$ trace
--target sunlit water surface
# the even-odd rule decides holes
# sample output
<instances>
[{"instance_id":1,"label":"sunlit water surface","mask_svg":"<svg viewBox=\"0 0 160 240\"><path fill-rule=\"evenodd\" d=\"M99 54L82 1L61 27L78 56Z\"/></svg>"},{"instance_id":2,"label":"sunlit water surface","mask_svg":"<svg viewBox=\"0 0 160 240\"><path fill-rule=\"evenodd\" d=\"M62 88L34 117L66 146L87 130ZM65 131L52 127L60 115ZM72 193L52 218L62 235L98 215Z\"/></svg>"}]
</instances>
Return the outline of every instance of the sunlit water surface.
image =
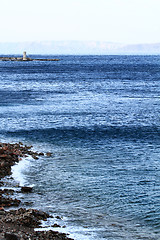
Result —
<instances>
[{"instance_id":1,"label":"sunlit water surface","mask_svg":"<svg viewBox=\"0 0 160 240\"><path fill-rule=\"evenodd\" d=\"M132 240L139 239L156 240L160 239L160 104L160 56L58 56L61 60L57 62L0 62L0 133L1 141L21 141L27 144L32 144L35 150L45 152L53 152L51 157L41 157L37 160L28 158L13 168L13 178L22 185L32 185L34 190L31 194L23 195L19 194L24 206L34 207L48 212L54 216L63 216L63 220L55 220L62 226L67 226L60 231L69 232L76 240L118 240ZM53 220L49 219L45 225L49 226L53 224ZM54 56L42 56L48 58Z\"/></svg>"}]
</instances>

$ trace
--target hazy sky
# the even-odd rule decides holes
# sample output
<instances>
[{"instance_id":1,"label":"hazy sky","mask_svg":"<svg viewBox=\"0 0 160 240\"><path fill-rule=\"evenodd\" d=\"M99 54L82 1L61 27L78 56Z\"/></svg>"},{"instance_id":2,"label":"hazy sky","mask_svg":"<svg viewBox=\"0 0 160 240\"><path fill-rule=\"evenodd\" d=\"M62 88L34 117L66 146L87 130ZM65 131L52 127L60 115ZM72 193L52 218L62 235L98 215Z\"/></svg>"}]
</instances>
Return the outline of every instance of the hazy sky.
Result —
<instances>
[{"instance_id":1,"label":"hazy sky","mask_svg":"<svg viewBox=\"0 0 160 240\"><path fill-rule=\"evenodd\" d=\"M93 40L126 43L156 43L160 42L160 0L0 0L0 42L21 41L33 41L37 40L41 41L46 40Z\"/></svg>"}]
</instances>

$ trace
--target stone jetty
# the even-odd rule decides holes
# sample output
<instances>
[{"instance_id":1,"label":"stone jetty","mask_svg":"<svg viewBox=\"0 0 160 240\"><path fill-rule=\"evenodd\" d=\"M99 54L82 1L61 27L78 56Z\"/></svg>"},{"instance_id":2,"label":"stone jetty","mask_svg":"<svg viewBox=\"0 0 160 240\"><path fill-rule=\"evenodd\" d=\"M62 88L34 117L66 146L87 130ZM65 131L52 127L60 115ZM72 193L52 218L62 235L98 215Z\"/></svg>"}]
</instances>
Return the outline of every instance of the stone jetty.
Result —
<instances>
[{"instance_id":1,"label":"stone jetty","mask_svg":"<svg viewBox=\"0 0 160 240\"><path fill-rule=\"evenodd\" d=\"M50 58L31 58L27 57L26 52L23 52L23 56L21 57L5 57L7 56L3 57L0 57L0 61L26 61L24 62L29 61L59 61L59 59L53 58L48 59Z\"/></svg>"}]
</instances>

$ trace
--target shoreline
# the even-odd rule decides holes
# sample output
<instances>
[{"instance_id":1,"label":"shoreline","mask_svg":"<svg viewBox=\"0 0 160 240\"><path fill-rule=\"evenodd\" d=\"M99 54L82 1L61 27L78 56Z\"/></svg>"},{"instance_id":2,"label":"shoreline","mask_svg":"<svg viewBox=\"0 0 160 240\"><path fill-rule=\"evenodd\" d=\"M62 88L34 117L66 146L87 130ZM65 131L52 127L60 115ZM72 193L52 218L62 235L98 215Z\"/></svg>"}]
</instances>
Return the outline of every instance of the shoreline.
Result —
<instances>
[{"instance_id":1,"label":"shoreline","mask_svg":"<svg viewBox=\"0 0 160 240\"><path fill-rule=\"evenodd\" d=\"M17 191L7 188L3 188L4 185L3 178L12 174L11 170L12 166L22 160L22 158L29 156L33 157L34 159L38 159L38 156L44 156L44 153L41 152L39 153L31 150L32 146L28 146L24 145L20 142L11 144L12 143L4 143L0 142L0 239L9 240L14 239L20 240L31 239L36 240L34 239L41 240L45 239L62 240L74 240L70 238L69 239L68 234L58 232L53 230L43 231L43 227L41 227L41 221L47 221L48 218L54 218L47 213L40 210L33 209L31 208L27 209L20 206L22 202L18 199L14 199L10 196ZM22 186L20 192L24 194L32 192L32 187ZM35 231L35 228L42 228L42 231ZM60 227L56 223L50 227ZM46 156L50 157L51 153L46 153ZM17 208L13 210L8 209L12 207Z\"/></svg>"}]
</instances>

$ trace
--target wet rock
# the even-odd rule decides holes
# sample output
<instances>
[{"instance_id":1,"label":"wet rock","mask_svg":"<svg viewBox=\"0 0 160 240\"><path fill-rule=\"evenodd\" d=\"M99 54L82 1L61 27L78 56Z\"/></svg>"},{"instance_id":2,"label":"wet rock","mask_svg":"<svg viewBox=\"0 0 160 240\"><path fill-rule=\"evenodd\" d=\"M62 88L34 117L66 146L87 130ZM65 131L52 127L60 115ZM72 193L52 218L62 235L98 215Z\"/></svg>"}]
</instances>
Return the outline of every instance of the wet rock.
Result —
<instances>
[{"instance_id":1,"label":"wet rock","mask_svg":"<svg viewBox=\"0 0 160 240\"><path fill-rule=\"evenodd\" d=\"M60 229L61 226L56 223L50 227L56 227L54 228L59 227Z\"/></svg>"},{"instance_id":2,"label":"wet rock","mask_svg":"<svg viewBox=\"0 0 160 240\"><path fill-rule=\"evenodd\" d=\"M2 189L4 190L0 189L0 195L5 194L5 195L9 195L14 193L14 190L10 189Z\"/></svg>"},{"instance_id":3,"label":"wet rock","mask_svg":"<svg viewBox=\"0 0 160 240\"><path fill-rule=\"evenodd\" d=\"M3 207L0 207L0 215L5 215L5 211Z\"/></svg>"},{"instance_id":4,"label":"wet rock","mask_svg":"<svg viewBox=\"0 0 160 240\"><path fill-rule=\"evenodd\" d=\"M40 159L35 155L32 155L32 157L36 160Z\"/></svg>"},{"instance_id":5,"label":"wet rock","mask_svg":"<svg viewBox=\"0 0 160 240\"><path fill-rule=\"evenodd\" d=\"M51 157L52 155L52 153L51 152L47 152L46 155L47 157Z\"/></svg>"},{"instance_id":6,"label":"wet rock","mask_svg":"<svg viewBox=\"0 0 160 240\"><path fill-rule=\"evenodd\" d=\"M24 205L26 206L30 206L34 203L32 202L26 202L25 200Z\"/></svg>"},{"instance_id":7,"label":"wet rock","mask_svg":"<svg viewBox=\"0 0 160 240\"><path fill-rule=\"evenodd\" d=\"M31 149L33 146L32 145L30 146L25 145L26 150L27 149Z\"/></svg>"},{"instance_id":8,"label":"wet rock","mask_svg":"<svg viewBox=\"0 0 160 240\"><path fill-rule=\"evenodd\" d=\"M56 240L74 240L67 237L67 235L63 233L59 233L54 231L34 231L34 228L41 226L41 220L46 221L47 219L53 217L43 211L39 211L34 209L30 209L20 208L16 210L5 211L4 208L5 207L19 206L21 200L13 199L6 195L11 194L15 191L7 189L0 189L0 239L12 240L16 239L23 240L47 240L51 239ZM15 163L20 161L22 157L25 157L29 155L33 157L37 158L44 155L43 153L38 153L30 150L32 146L27 147L20 142L15 144L5 143L0 143L0 179L6 176L11 174L11 168ZM21 190L23 192L31 192L33 188L24 186ZM52 153L48 152L46 156L50 157ZM52 226L57 227L61 227L56 223ZM3 186L3 181L0 181L0 186ZM57 216L57 219L61 219L61 217Z\"/></svg>"},{"instance_id":9,"label":"wet rock","mask_svg":"<svg viewBox=\"0 0 160 240\"><path fill-rule=\"evenodd\" d=\"M40 156L44 156L44 153L40 152L38 155Z\"/></svg>"},{"instance_id":10,"label":"wet rock","mask_svg":"<svg viewBox=\"0 0 160 240\"><path fill-rule=\"evenodd\" d=\"M34 159L38 159L39 153L29 150L33 147L31 146L25 146L20 142L15 144L4 143L0 143L0 178L2 178L7 175L10 175L11 173L11 166L12 166L17 162L18 162L23 158L21 157L25 157L29 155L33 157Z\"/></svg>"},{"instance_id":11,"label":"wet rock","mask_svg":"<svg viewBox=\"0 0 160 240\"><path fill-rule=\"evenodd\" d=\"M21 186L21 192L24 193L31 193L33 189L32 187L23 186L22 188Z\"/></svg>"},{"instance_id":12,"label":"wet rock","mask_svg":"<svg viewBox=\"0 0 160 240\"><path fill-rule=\"evenodd\" d=\"M40 227L41 223L41 220L43 220L45 221L50 215L44 212L33 209L29 209L22 208L15 210L11 210L7 212L6 213L4 217L1 219L5 222L8 222L17 224L21 226L24 226L32 228L36 227Z\"/></svg>"},{"instance_id":13,"label":"wet rock","mask_svg":"<svg viewBox=\"0 0 160 240\"><path fill-rule=\"evenodd\" d=\"M6 198L2 196L0 196L0 206L3 207L20 206L18 205L22 202L21 201L17 199L7 198Z\"/></svg>"},{"instance_id":14,"label":"wet rock","mask_svg":"<svg viewBox=\"0 0 160 240\"><path fill-rule=\"evenodd\" d=\"M56 231L48 230L50 231L36 232L36 236L37 238L35 239L43 239L50 240L48 239L59 240L74 240L72 239L67 237L65 233L60 233Z\"/></svg>"},{"instance_id":15,"label":"wet rock","mask_svg":"<svg viewBox=\"0 0 160 240\"><path fill-rule=\"evenodd\" d=\"M63 219L61 218L63 217L57 216L54 218L61 220Z\"/></svg>"}]
</instances>

